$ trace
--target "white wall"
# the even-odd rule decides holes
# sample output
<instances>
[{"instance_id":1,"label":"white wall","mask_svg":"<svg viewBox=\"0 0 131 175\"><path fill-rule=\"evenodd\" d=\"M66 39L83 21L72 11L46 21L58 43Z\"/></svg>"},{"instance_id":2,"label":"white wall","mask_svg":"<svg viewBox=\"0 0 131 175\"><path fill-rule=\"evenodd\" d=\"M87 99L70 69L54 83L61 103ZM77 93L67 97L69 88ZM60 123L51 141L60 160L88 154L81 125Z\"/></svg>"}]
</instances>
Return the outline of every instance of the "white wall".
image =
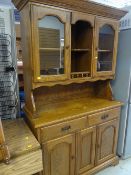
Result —
<instances>
[{"instance_id":1,"label":"white wall","mask_svg":"<svg viewBox=\"0 0 131 175\"><path fill-rule=\"evenodd\" d=\"M116 7L121 8L125 6L131 5L131 0L92 0L90 1L95 1L96 2L105 4ZM10 4L12 6L11 0L0 0L0 6L3 5L9 6Z\"/></svg>"},{"instance_id":2,"label":"white wall","mask_svg":"<svg viewBox=\"0 0 131 175\"><path fill-rule=\"evenodd\" d=\"M10 1L12 0L0 0L0 6L13 6L12 2Z\"/></svg>"},{"instance_id":3,"label":"white wall","mask_svg":"<svg viewBox=\"0 0 131 175\"><path fill-rule=\"evenodd\" d=\"M122 7L131 5L131 0L92 0L90 1L94 1L100 3L101 3L112 6L120 8L124 8Z\"/></svg>"}]
</instances>

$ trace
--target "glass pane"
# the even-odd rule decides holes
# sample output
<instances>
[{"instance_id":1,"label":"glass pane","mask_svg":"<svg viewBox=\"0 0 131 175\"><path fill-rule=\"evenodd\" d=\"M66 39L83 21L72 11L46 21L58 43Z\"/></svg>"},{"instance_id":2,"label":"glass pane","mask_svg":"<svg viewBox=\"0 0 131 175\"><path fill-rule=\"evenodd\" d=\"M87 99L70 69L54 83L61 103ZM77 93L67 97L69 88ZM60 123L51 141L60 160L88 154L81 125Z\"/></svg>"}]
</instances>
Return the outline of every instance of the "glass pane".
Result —
<instances>
[{"instance_id":1,"label":"glass pane","mask_svg":"<svg viewBox=\"0 0 131 175\"><path fill-rule=\"evenodd\" d=\"M57 17L51 16L45 16L45 17L38 21L39 33L39 41L40 65L40 74L43 75L55 75L64 74L64 25Z\"/></svg>"},{"instance_id":2,"label":"glass pane","mask_svg":"<svg viewBox=\"0 0 131 175\"><path fill-rule=\"evenodd\" d=\"M112 71L112 66L113 56L114 42L115 32L113 28L109 25L104 25L101 29L100 27L99 38L99 43L98 54L97 71Z\"/></svg>"}]
</instances>

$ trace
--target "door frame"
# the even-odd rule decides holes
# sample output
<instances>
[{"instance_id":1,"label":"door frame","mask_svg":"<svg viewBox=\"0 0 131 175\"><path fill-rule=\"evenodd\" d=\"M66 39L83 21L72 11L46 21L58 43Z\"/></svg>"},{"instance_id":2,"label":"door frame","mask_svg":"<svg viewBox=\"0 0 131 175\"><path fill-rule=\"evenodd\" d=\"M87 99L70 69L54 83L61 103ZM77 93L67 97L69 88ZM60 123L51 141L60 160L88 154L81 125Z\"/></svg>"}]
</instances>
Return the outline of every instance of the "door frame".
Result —
<instances>
[{"instance_id":1,"label":"door frame","mask_svg":"<svg viewBox=\"0 0 131 175\"><path fill-rule=\"evenodd\" d=\"M46 172L43 172L47 175L52 175L50 174L51 164L51 150L53 150L53 148L57 145L62 143L66 143L69 144L70 150L70 163L69 161L70 165L69 167L70 169L70 174L68 175L75 175L75 160L76 156L75 153L76 155L75 150L75 134L70 134L65 136L64 136L57 139L54 139L50 141L45 142L47 143L42 144L43 154L43 161L44 171Z\"/></svg>"},{"instance_id":2,"label":"door frame","mask_svg":"<svg viewBox=\"0 0 131 175\"><path fill-rule=\"evenodd\" d=\"M99 165L112 158L116 156L117 141L118 135L119 119L115 119L110 121L109 121L98 126L97 127L97 136L96 151L96 165ZM103 130L105 131L105 130L110 127L113 127L114 129L113 145L112 154L109 155L101 159L100 157L101 151L101 142Z\"/></svg>"},{"instance_id":3,"label":"door frame","mask_svg":"<svg viewBox=\"0 0 131 175\"><path fill-rule=\"evenodd\" d=\"M78 175L83 173L89 170L94 167L95 167L95 156L96 140L96 127L92 127L90 128L89 128L82 130L77 133L76 140L76 152L77 156L75 157L77 157L76 162L76 174ZM87 166L82 168L80 167L81 157L81 148L82 150L81 146L82 138L85 134L85 136L90 133L91 133L92 133L92 141L91 146L92 144L91 151L91 161L90 165Z\"/></svg>"},{"instance_id":4,"label":"door frame","mask_svg":"<svg viewBox=\"0 0 131 175\"><path fill-rule=\"evenodd\" d=\"M115 75L116 64L117 54L118 37L119 23L118 21L109 19L108 18L96 17L95 24L95 29L94 50L94 61L93 66L94 64L93 69L93 77L100 77L111 76ZM106 24L107 24L111 26L114 30L115 31L114 44L113 54L112 63L112 71L104 71L98 72L97 69L98 52L99 42L99 31L101 27L105 25Z\"/></svg>"},{"instance_id":5,"label":"door frame","mask_svg":"<svg viewBox=\"0 0 131 175\"><path fill-rule=\"evenodd\" d=\"M74 12L76 11L72 12L71 17L71 24L75 24L76 22L80 20L83 21L89 22L93 29L92 28L93 31L92 32L93 36L92 41L92 49L91 56L92 54L91 62L91 66L90 64L91 68L91 77L93 77L93 65L94 51L94 45L95 31L95 15L91 15L86 13L78 12Z\"/></svg>"},{"instance_id":6,"label":"door frame","mask_svg":"<svg viewBox=\"0 0 131 175\"><path fill-rule=\"evenodd\" d=\"M46 81L60 81L64 80L69 79L70 75L71 49L71 36L70 17L70 12L65 11L63 10L59 10L55 8L50 7L46 7L35 5L31 5L31 20L32 44L32 53L33 61L32 59L33 64L33 68L34 82L38 83L42 83ZM58 18L65 26L64 28L65 30L65 38L64 53L64 74L58 75L40 75L40 65L39 46L39 42L38 23L38 19L41 19L45 17L46 16L54 16Z\"/></svg>"}]
</instances>

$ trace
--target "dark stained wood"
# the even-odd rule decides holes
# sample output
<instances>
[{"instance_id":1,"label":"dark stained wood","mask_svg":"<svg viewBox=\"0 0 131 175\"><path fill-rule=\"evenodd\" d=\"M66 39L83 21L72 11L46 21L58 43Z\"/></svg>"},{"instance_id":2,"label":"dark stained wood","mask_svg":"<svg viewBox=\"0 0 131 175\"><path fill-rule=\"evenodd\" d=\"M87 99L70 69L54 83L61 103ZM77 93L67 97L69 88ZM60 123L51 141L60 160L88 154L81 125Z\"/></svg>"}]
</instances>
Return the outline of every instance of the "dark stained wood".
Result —
<instances>
[{"instance_id":1,"label":"dark stained wood","mask_svg":"<svg viewBox=\"0 0 131 175\"><path fill-rule=\"evenodd\" d=\"M104 16L116 19L119 19L124 16L127 12L122 10L117 9L112 7L107 6L97 3L86 0L54 0L22 0L11 0L20 11L28 2L34 3L38 3L43 4L50 5L58 7L66 8L72 10L74 10L87 13L88 12L90 14L95 14L100 16Z\"/></svg>"}]
</instances>

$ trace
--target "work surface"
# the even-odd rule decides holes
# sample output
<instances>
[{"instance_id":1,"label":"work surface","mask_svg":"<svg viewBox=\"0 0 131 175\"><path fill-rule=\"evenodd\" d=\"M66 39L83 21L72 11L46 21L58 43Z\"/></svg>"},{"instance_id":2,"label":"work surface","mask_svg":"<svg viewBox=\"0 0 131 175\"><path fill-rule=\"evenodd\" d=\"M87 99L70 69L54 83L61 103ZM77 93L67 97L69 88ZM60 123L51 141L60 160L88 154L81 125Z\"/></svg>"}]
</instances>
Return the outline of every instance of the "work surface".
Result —
<instances>
[{"instance_id":1,"label":"work surface","mask_svg":"<svg viewBox=\"0 0 131 175\"><path fill-rule=\"evenodd\" d=\"M42 169L42 153L40 147L40 145L23 120L21 119L17 119L19 120L8 120L2 121L5 137L7 145L8 145L11 156L10 164L9 165L3 164L5 163L0 163L0 175L28 175L36 173L41 171Z\"/></svg>"},{"instance_id":2,"label":"work surface","mask_svg":"<svg viewBox=\"0 0 131 175\"><path fill-rule=\"evenodd\" d=\"M22 119L17 119L19 120L8 120L2 121L4 131L6 142L8 145L11 156L11 158L27 153L33 151L40 149L40 145L28 127Z\"/></svg>"},{"instance_id":3,"label":"work surface","mask_svg":"<svg viewBox=\"0 0 131 175\"><path fill-rule=\"evenodd\" d=\"M57 103L49 104L44 106L43 109L40 109L38 114L38 118L34 119L31 119L31 121L35 128L37 128L43 126L44 126L62 121L69 119L76 118L81 116L90 114L115 107L121 106L122 104L121 102L113 101L105 99L95 98L82 98L71 100L64 101Z\"/></svg>"}]
</instances>

